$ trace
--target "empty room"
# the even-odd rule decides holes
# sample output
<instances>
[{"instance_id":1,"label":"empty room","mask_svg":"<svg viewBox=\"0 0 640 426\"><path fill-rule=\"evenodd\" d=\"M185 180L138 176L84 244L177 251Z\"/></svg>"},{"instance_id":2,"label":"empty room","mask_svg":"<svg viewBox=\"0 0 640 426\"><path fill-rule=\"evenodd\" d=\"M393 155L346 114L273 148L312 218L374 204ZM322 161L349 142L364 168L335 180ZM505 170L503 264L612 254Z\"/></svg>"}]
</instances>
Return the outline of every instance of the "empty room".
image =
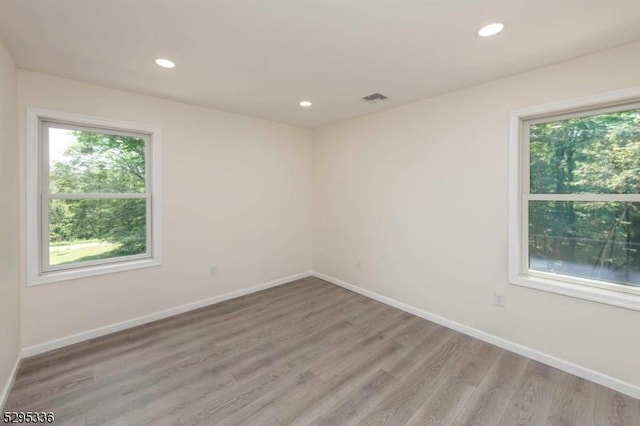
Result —
<instances>
[{"instance_id":1,"label":"empty room","mask_svg":"<svg viewBox=\"0 0 640 426\"><path fill-rule=\"evenodd\" d=\"M0 0L0 405L3 424L112 425L489 425L640 426L640 2L636 0Z\"/></svg>"}]
</instances>

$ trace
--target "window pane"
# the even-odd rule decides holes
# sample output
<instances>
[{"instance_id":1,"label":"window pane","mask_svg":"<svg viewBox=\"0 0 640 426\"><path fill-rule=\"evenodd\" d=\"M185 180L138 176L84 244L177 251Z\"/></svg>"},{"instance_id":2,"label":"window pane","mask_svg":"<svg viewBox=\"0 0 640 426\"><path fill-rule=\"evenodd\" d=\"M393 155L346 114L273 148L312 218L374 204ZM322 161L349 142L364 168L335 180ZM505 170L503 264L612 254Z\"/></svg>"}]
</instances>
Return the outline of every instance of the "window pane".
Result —
<instances>
[{"instance_id":1,"label":"window pane","mask_svg":"<svg viewBox=\"0 0 640 426\"><path fill-rule=\"evenodd\" d=\"M601 193L605 194L628 193L640 193L640 109L603 114L580 118L530 125L530 192L539 194L548 193L566 194L573 193Z\"/></svg>"},{"instance_id":2,"label":"window pane","mask_svg":"<svg viewBox=\"0 0 640 426\"><path fill-rule=\"evenodd\" d=\"M640 203L612 202L582 202L530 201L529 206L529 269L637 286L640 286Z\"/></svg>"},{"instance_id":3,"label":"window pane","mask_svg":"<svg viewBox=\"0 0 640 426\"><path fill-rule=\"evenodd\" d=\"M51 193L145 193L145 141L141 138L116 135L86 131L79 131L50 127L48 131L49 139L49 176Z\"/></svg>"},{"instance_id":4,"label":"window pane","mask_svg":"<svg viewBox=\"0 0 640 426\"><path fill-rule=\"evenodd\" d=\"M49 255L49 264L52 266L76 262L88 261L146 253L146 199L86 199L84 200L50 200L49 207L49 238L50 242Z\"/></svg>"}]
</instances>

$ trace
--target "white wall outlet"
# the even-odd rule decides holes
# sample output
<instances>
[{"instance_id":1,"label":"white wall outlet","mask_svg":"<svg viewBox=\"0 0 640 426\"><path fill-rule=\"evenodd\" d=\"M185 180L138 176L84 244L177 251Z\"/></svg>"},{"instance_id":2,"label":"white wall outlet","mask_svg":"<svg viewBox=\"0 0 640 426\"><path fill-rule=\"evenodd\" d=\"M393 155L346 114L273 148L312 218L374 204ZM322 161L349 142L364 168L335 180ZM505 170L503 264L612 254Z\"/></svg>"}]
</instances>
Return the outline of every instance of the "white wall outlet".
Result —
<instances>
[{"instance_id":1,"label":"white wall outlet","mask_svg":"<svg viewBox=\"0 0 640 426\"><path fill-rule=\"evenodd\" d=\"M494 294L494 303L496 306L503 307L505 306L505 296L503 293L496 291Z\"/></svg>"},{"instance_id":2,"label":"white wall outlet","mask_svg":"<svg viewBox=\"0 0 640 426\"><path fill-rule=\"evenodd\" d=\"M356 262L356 266L358 269L362 269L363 267L363 265L361 259L357 259Z\"/></svg>"},{"instance_id":3,"label":"white wall outlet","mask_svg":"<svg viewBox=\"0 0 640 426\"><path fill-rule=\"evenodd\" d=\"M218 271L217 270L217 265L213 265L209 267L209 271L211 276L216 276Z\"/></svg>"}]
</instances>

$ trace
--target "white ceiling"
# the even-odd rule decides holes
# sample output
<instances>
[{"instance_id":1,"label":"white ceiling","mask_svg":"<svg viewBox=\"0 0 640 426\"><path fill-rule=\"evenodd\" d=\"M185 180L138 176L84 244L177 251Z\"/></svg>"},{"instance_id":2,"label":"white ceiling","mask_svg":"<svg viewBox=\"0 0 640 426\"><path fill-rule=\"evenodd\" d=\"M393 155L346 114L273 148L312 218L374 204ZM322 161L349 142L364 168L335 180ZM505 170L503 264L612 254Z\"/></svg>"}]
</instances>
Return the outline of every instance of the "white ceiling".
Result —
<instances>
[{"instance_id":1,"label":"white ceiling","mask_svg":"<svg viewBox=\"0 0 640 426\"><path fill-rule=\"evenodd\" d=\"M627 0L101 0L0 0L0 32L19 67L301 126L314 127L365 114L640 39L640 0ZM480 26L497 20L506 23L505 31L492 38L480 38L475 33ZM359 98L380 91L391 98L383 104L369 105ZM179 65L173 70L160 69L152 62L155 57L169 57ZM306 111L297 105L301 99L312 99L314 106Z\"/></svg>"}]
</instances>

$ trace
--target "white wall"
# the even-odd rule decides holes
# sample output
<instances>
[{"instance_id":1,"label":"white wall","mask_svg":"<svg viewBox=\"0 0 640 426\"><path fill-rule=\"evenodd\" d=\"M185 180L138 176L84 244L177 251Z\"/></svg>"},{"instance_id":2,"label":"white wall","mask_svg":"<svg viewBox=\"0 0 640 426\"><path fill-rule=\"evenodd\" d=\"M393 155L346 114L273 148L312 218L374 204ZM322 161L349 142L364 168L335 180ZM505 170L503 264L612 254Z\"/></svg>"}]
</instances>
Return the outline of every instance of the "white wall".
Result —
<instances>
[{"instance_id":1,"label":"white wall","mask_svg":"<svg viewBox=\"0 0 640 426\"><path fill-rule=\"evenodd\" d=\"M0 39L0 393L4 386L16 361L20 349L19 298L19 258L18 161L16 70L11 57Z\"/></svg>"},{"instance_id":2,"label":"white wall","mask_svg":"<svg viewBox=\"0 0 640 426\"><path fill-rule=\"evenodd\" d=\"M633 311L533 290L507 284L508 142L509 110L622 88L640 85L640 42L419 102L362 118L347 121L319 129L314 133L314 270L447 318L631 383L640 386L640 340L637 335L640 324L640 312ZM506 308L493 306L494 289L506 294ZM362 269L357 268L357 258L362 260Z\"/></svg>"},{"instance_id":3,"label":"white wall","mask_svg":"<svg viewBox=\"0 0 640 426\"><path fill-rule=\"evenodd\" d=\"M163 265L159 267L33 287L22 286L22 342L25 347L170 308L310 270L311 266L311 130L294 127L130 93L26 71L19 71L18 76L21 157L24 162L25 110L28 106L149 124L162 128ZM217 278L208 275L211 264L219 265ZM21 173L24 190L24 165ZM22 259L23 271L25 250L23 246ZM24 195L21 204L24 211Z\"/></svg>"}]
</instances>

